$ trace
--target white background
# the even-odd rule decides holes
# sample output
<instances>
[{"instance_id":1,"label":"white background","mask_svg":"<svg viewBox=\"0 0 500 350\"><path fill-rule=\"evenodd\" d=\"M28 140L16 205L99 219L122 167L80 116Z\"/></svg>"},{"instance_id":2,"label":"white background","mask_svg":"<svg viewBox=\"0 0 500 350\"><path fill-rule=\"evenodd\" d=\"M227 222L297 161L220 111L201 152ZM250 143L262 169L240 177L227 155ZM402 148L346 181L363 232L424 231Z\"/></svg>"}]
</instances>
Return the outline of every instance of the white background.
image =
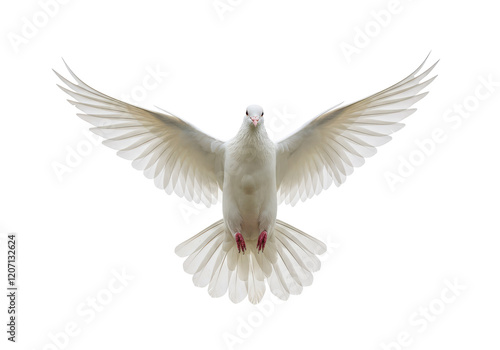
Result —
<instances>
[{"instance_id":1,"label":"white background","mask_svg":"<svg viewBox=\"0 0 500 350\"><path fill-rule=\"evenodd\" d=\"M67 324L77 324L80 333L63 342L66 349L226 349L232 340L236 349L314 348L321 349L381 349L407 331L411 349L445 349L499 348L500 309L498 197L498 168L499 88L473 106L480 77L499 82L498 13L490 1L448 2L402 0L384 26L371 23L375 13L392 9L389 1L291 1L223 0L232 9L219 16L212 1L70 1L53 9L45 24L40 3L32 0L5 3L1 12L2 33L0 157L0 233L19 233L19 341L15 349L56 349L48 335L62 333ZM236 133L248 104L259 103L265 108L267 120L275 117L274 135L278 140L330 106L359 99L388 86L409 74L432 49L428 65L441 58L435 72L440 74L401 131L345 183L293 208L280 205L278 217L327 242L330 248L312 286L278 306L266 295L266 304L274 308L265 314L247 301L234 305L227 296L213 300L204 289L196 288L182 268L182 260L173 253L176 245L222 217L220 204L207 210L165 193L108 148L96 144L59 180L53 166L66 163L67 153L86 145L88 125L75 116L76 109L64 100L68 97L54 85L59 82L51 68L67 75L61 57L87 84L118 98L139 90L150 68L170 73L137 104L151 108L157 104L224 141ZM91 297L105 293L113 272L124 269L134 278L90 322L76 311ZM386 180L387 171L397 175L401 160L416 156L416 141L428 138L439 128L446 136L393 191ZM409 322L411 317L430 304L440 312L424 329ZM467 288L449 304L438 302L447 282L456 280ZM442 119L448 109L466 102L474 107L464 122ZM359 30L370 34L363 47L348 57L342 52L342 43L352 45ZM32 36L14 45L26 23L23 18L40 26ZM2 297L0 316L2 326L7 322L6 298ZM0 347L12 349L1 326ZM5 260L5 241L2 237L0 258ZM0 262L3 287L6 263Z\"/></svg>"}]
</instances>

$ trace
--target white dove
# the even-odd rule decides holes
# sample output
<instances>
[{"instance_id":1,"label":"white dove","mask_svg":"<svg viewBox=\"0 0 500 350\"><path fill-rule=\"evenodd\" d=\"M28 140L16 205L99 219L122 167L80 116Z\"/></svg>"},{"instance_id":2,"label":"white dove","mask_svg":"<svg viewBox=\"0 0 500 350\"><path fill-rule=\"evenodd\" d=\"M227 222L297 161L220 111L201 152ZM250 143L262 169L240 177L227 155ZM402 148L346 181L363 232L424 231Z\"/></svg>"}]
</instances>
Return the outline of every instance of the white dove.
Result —
<instances>
[{"instance_id":1,"label":"white dove","mask_svg":"<svg viewBox=\"0 0 500 350\"><path fill-rule=\"evenodd\" d=\"M285 301L292 294L300 294L303 288L312 284L314 272L320 269L320 260L316 257L326 251L325 244L294 227L277 219L277 204L283 202L293 205L316 195L334 183L338 187L355 168L361 166L366 158L374 155L377 147L390 141L390 134L405 126L399 122L416 111L408 108L428 94L419 92L434 80L435 76L422 82L438 62L419 74L426 60L409 76L388 88L352 104L327 110L303 126L300 130L278 143L270 140L264 126L264 111L259 105L248 106L239 131L233 139L223 142L207 135L169 112L162 113L140 108L108 96L92 88L81 80L66 66L75 80L75 84L55 72L68 88L60 87L75 100L69 102L85 113L77 115L95 126L90 130L105 139L104 144L118 151L119 156L131 160L133 167L140 170L160 188L197 203L203 202L207 207L217 202L221 189L223 205L223 218L176 247L175 253L186 258L183 269L192 275L195 286L208 287L208 293L213 297L220 297L229 291L229 298L236 304L248 296L250 302L259 303L264 296L266 279L273 294Z\"/></svg>"}]
</instances>

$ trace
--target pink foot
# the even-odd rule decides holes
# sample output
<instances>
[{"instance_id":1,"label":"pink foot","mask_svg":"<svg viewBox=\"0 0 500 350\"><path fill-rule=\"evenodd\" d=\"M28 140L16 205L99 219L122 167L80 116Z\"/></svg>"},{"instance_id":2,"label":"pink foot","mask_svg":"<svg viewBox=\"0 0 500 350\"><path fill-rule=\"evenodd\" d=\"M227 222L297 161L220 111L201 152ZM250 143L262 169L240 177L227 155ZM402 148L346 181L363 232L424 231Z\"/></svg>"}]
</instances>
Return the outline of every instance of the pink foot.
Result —
<instances>
[{"instance_id":1,"label":"pink foot","mask_svg":"<svg viewBox=\"0 0 500 350\"><path fill-rule=\"evenodd\" d=\"M243 255L246 249L246 245L243 237L241 233L236 233L235 238L236 244L237 242L238 252L239 252L243 251Z\"/></svg>"},{"instance_id":2,"label":"pink foot","mask_svg":"<svg viewBox=\"0 0 500 350\"><path fill-rule=\"evenodd\" d=\"M263 230L258 239L257 248L258 248L258 252L260 252L260 250L264 251L265 245L267 241L267 231Z\"/></svg>"}]
</instances>

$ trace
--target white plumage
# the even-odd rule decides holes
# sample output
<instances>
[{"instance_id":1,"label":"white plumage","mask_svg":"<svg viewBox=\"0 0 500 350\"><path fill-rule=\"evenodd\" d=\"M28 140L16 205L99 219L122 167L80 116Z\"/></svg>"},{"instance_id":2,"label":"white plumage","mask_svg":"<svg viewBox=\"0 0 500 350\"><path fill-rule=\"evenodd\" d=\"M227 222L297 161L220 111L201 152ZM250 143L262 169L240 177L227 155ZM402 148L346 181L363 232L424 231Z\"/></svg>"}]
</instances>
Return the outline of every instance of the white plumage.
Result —
<instances>
[{"instance_id":1,"label":"white plumage","mask_svg":"<svg viewBox=\"0 0 500 350\"><path fill-rule=\"evenodd\" d=\"M223 197L223 218L178 246L175 251L180 257L185 257L184 270L192 275L195 286L207 287L211 297L220 297L228 291L230 299L237 304L246 297L253 303L258 303L264 296L266 279L272 293L285 300L292 294L300 294L303 288L312 284L314 272L319 270L321 264L317 256L325 252L327 248L322 242L290 225L276 219L278 203L295 204L318 194L333 183L338 187L366 158L376 154L376 148L392 139L389 135L403 127L401 121L416 110L409 108L427 94L419 92L436 77L423 81L438 62L420 74L424 61L412 74L388 88L352 104L327 110L305 125L293 135L278 143L271 142L266 132L262 107L255 105L249 106L240 130L233 139L223 142L207 135L181 119L167 112L156 112L134 106L103 94L84 83L67 67L76 84L56 73L68 88L59 86L73 98L70 102L83 112L77 115L94 126L91 130L105 139L104 144L118 151L118 155L129 160L161 189L209 207L217 202L221 190Z\"/></svg>"}]
</instances>

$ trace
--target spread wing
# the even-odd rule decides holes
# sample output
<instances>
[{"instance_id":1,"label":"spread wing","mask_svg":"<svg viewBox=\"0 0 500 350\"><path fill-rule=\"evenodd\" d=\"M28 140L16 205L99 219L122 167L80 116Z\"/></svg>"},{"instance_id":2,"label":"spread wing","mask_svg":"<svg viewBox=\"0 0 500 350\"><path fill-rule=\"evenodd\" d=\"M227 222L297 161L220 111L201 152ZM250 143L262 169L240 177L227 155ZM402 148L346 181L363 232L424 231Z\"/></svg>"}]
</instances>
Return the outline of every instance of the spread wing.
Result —
<instances>
[{"instance_id":1,"label":"spread wing","mask_svg":"<svg viewBox=\"0 0 500 350\"><path fill-rule=\"evenodd\" d=\"M76 82L75 84L55 72L68 88L57 85L75 100L67 100L85 113L76 115L95 126L90 131L104 138L103 144L117 150L117 154L126 159L132 160L133 167L144 172L145 176L154 180L155 185L170 194L174 192L178 195L196 203L203 202L207 207L217 202L219 189L222 189L224 147L224 143L205 134L181 119L169 113L160 113L137 107L108 96L90 87L81 80L66 66Z\"/></svg>"},{"instance_id":2,"label":"spread wing","mask_svg":"<svg viewBox=\"0 0 500 350\"><path fill-rule=\"evenodd\" d=\"M354 168L364 164L365 159L374 155L377 147L391 140L389 135L403 127L402 120L417 110L408 108L428 94L419 92L432 82L436 76L422 82L435 66L437 62L423 72L418 74L426 60L409 76L388 88L354 103L326 111L308 123L294 134L278 143L276 146L278 199L294 206L299 200L304 201L326 189L333 183L337 186L341 185L352 172Z\"/></svg>"}]
</instances>

